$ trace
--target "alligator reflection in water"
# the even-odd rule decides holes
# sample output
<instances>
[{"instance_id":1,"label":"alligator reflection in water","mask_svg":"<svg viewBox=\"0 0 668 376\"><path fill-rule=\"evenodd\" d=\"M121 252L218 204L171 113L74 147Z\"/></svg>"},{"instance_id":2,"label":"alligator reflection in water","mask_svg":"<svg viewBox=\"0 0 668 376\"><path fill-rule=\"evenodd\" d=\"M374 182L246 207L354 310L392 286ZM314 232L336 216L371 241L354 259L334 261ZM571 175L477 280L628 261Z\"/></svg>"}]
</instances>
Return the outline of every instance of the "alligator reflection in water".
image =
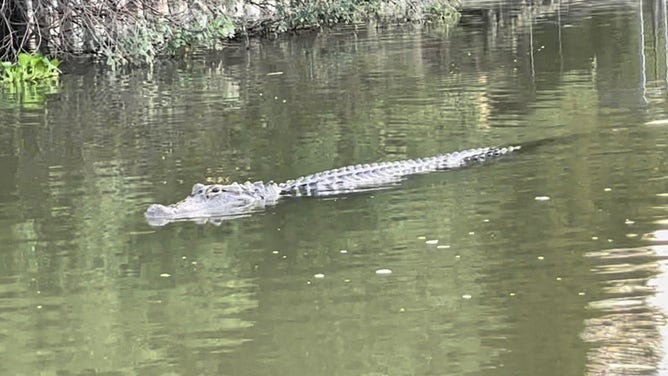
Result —
<instances>
[{"instance_id":1,"label":"alligator reflection in water","mask_svg":"<svg viewBox=\"0 0 668 376\"><path fill-rule=\"evenodd\" d=\"M247 182L243 184L235 183L227 185L213 184L214 185L195 184L190 195L180 202L167 206L159 204L152 204L145 213L148 223L153 226L162 226L175 221L191 220L200 223L215 222L246 215L261 210L266 206L275 204L282 197L322 197L380 189L399 183L407 176L457 168L507 154L520 149L520 146L509 146L504 148L492 147L472 149L439 155L428 158L350 166L318 173L281 183Z\"/></svg>"}]
</instances>

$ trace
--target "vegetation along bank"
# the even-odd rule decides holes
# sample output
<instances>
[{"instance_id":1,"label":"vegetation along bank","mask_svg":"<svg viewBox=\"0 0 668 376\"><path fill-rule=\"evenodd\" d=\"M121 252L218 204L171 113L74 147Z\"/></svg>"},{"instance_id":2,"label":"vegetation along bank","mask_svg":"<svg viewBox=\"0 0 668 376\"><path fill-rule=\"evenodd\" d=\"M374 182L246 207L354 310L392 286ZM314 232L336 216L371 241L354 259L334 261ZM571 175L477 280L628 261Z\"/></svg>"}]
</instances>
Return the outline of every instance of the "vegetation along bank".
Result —
<instances>
[{"instance_id":1,"label":"vegetation along bank","mask_svg":"<svg viewBox=\"0 0 668 376\"><path fill-rule=\"evenodd\" d=\"M295 30L316 28L344 23L350 24L375 20L386 22L428 21L435 20L454 22L458 17L458 0L78 0L70 0L53 2L40 0L5 0L0 7L0 61L16 61L21 52L42 53L50 57L92 56L112 66L131 64L151 64L157 57L175 55L185 50L195 48L213 49L234 38L244 38L254 35L268 35Z\"/></svg>"}]
</instances>

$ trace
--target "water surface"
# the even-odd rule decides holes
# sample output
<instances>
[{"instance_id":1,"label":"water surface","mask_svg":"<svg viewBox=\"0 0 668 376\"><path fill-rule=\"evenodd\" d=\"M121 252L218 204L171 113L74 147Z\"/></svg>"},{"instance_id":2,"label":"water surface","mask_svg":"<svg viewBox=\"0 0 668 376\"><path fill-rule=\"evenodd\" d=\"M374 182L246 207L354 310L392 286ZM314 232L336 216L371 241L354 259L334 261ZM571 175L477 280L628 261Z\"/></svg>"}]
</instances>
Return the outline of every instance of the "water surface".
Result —
<instances>
[{"instance_id":1,"label":"water surface","mask_svg":"<svg viewBox=\"0 0 668 376\"><path fill-rule=\"evenodd\" d=\"M252 41L249 50L234 45L221 52L119 74L88 67L64 76L59 91L27 102L3 92L0 128L0 257L0 374L218 375L538 375L625 375L666 373L666 248L668 244L667 87L665 5L660 2L585 5L574 2L488 17L466 16L458 27L360 27ZM290 200L250 216L214 224L177 223L159 228L148 227L142 213L150 203L173 203L188 194L193 183L287 179L349 164L429 156L459 149L545 140L553 141L504 160L463 170L415 177L390 190L336 198Z\"/></svg>"}]
</instances>

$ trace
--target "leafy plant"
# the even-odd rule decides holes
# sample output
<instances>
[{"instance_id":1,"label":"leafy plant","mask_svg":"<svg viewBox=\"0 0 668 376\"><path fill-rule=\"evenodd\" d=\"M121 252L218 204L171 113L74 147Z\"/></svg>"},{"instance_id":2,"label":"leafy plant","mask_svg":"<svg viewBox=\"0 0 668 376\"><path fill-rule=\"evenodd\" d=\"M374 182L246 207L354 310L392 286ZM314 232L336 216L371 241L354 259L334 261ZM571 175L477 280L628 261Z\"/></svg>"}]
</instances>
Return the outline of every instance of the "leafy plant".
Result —
<instances>
[{"instance_id":1,"label":"leafy plant","mask_svg":"<svg viewBox=\"0 0 668 376\"><path fill-rule=\"evenodd\" d=\"M18 55L17 61L13 63L5 61L0 63L1 75L0 81L4 83L38 82L46 80L50 80L57 79L61 72L58 68L61 62L57 59L51 59L39 54L34 54L22 53Z\"/></svg>"}]
</instances>

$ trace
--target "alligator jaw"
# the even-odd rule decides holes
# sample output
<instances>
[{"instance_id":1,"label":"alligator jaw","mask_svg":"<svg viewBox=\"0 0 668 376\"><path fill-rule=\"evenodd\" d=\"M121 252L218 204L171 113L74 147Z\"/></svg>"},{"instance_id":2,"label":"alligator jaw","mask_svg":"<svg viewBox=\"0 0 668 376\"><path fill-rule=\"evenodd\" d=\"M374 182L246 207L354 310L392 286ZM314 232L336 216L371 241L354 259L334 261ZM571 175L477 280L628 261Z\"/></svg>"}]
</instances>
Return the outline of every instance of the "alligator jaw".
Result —
<instances>
[{"instance_id":1,"label":"alligator jaw","mask_svg":"<svg viewBox=\"0 0 668 376\"><path fill-rule=\"evenodd\" d=\"M171 222L175 215L175 211L173 207L166 206L159 204L151 204L145 213L145 217L147 221L150 226L163 226Z\"/></svg>"}]
</instances>

